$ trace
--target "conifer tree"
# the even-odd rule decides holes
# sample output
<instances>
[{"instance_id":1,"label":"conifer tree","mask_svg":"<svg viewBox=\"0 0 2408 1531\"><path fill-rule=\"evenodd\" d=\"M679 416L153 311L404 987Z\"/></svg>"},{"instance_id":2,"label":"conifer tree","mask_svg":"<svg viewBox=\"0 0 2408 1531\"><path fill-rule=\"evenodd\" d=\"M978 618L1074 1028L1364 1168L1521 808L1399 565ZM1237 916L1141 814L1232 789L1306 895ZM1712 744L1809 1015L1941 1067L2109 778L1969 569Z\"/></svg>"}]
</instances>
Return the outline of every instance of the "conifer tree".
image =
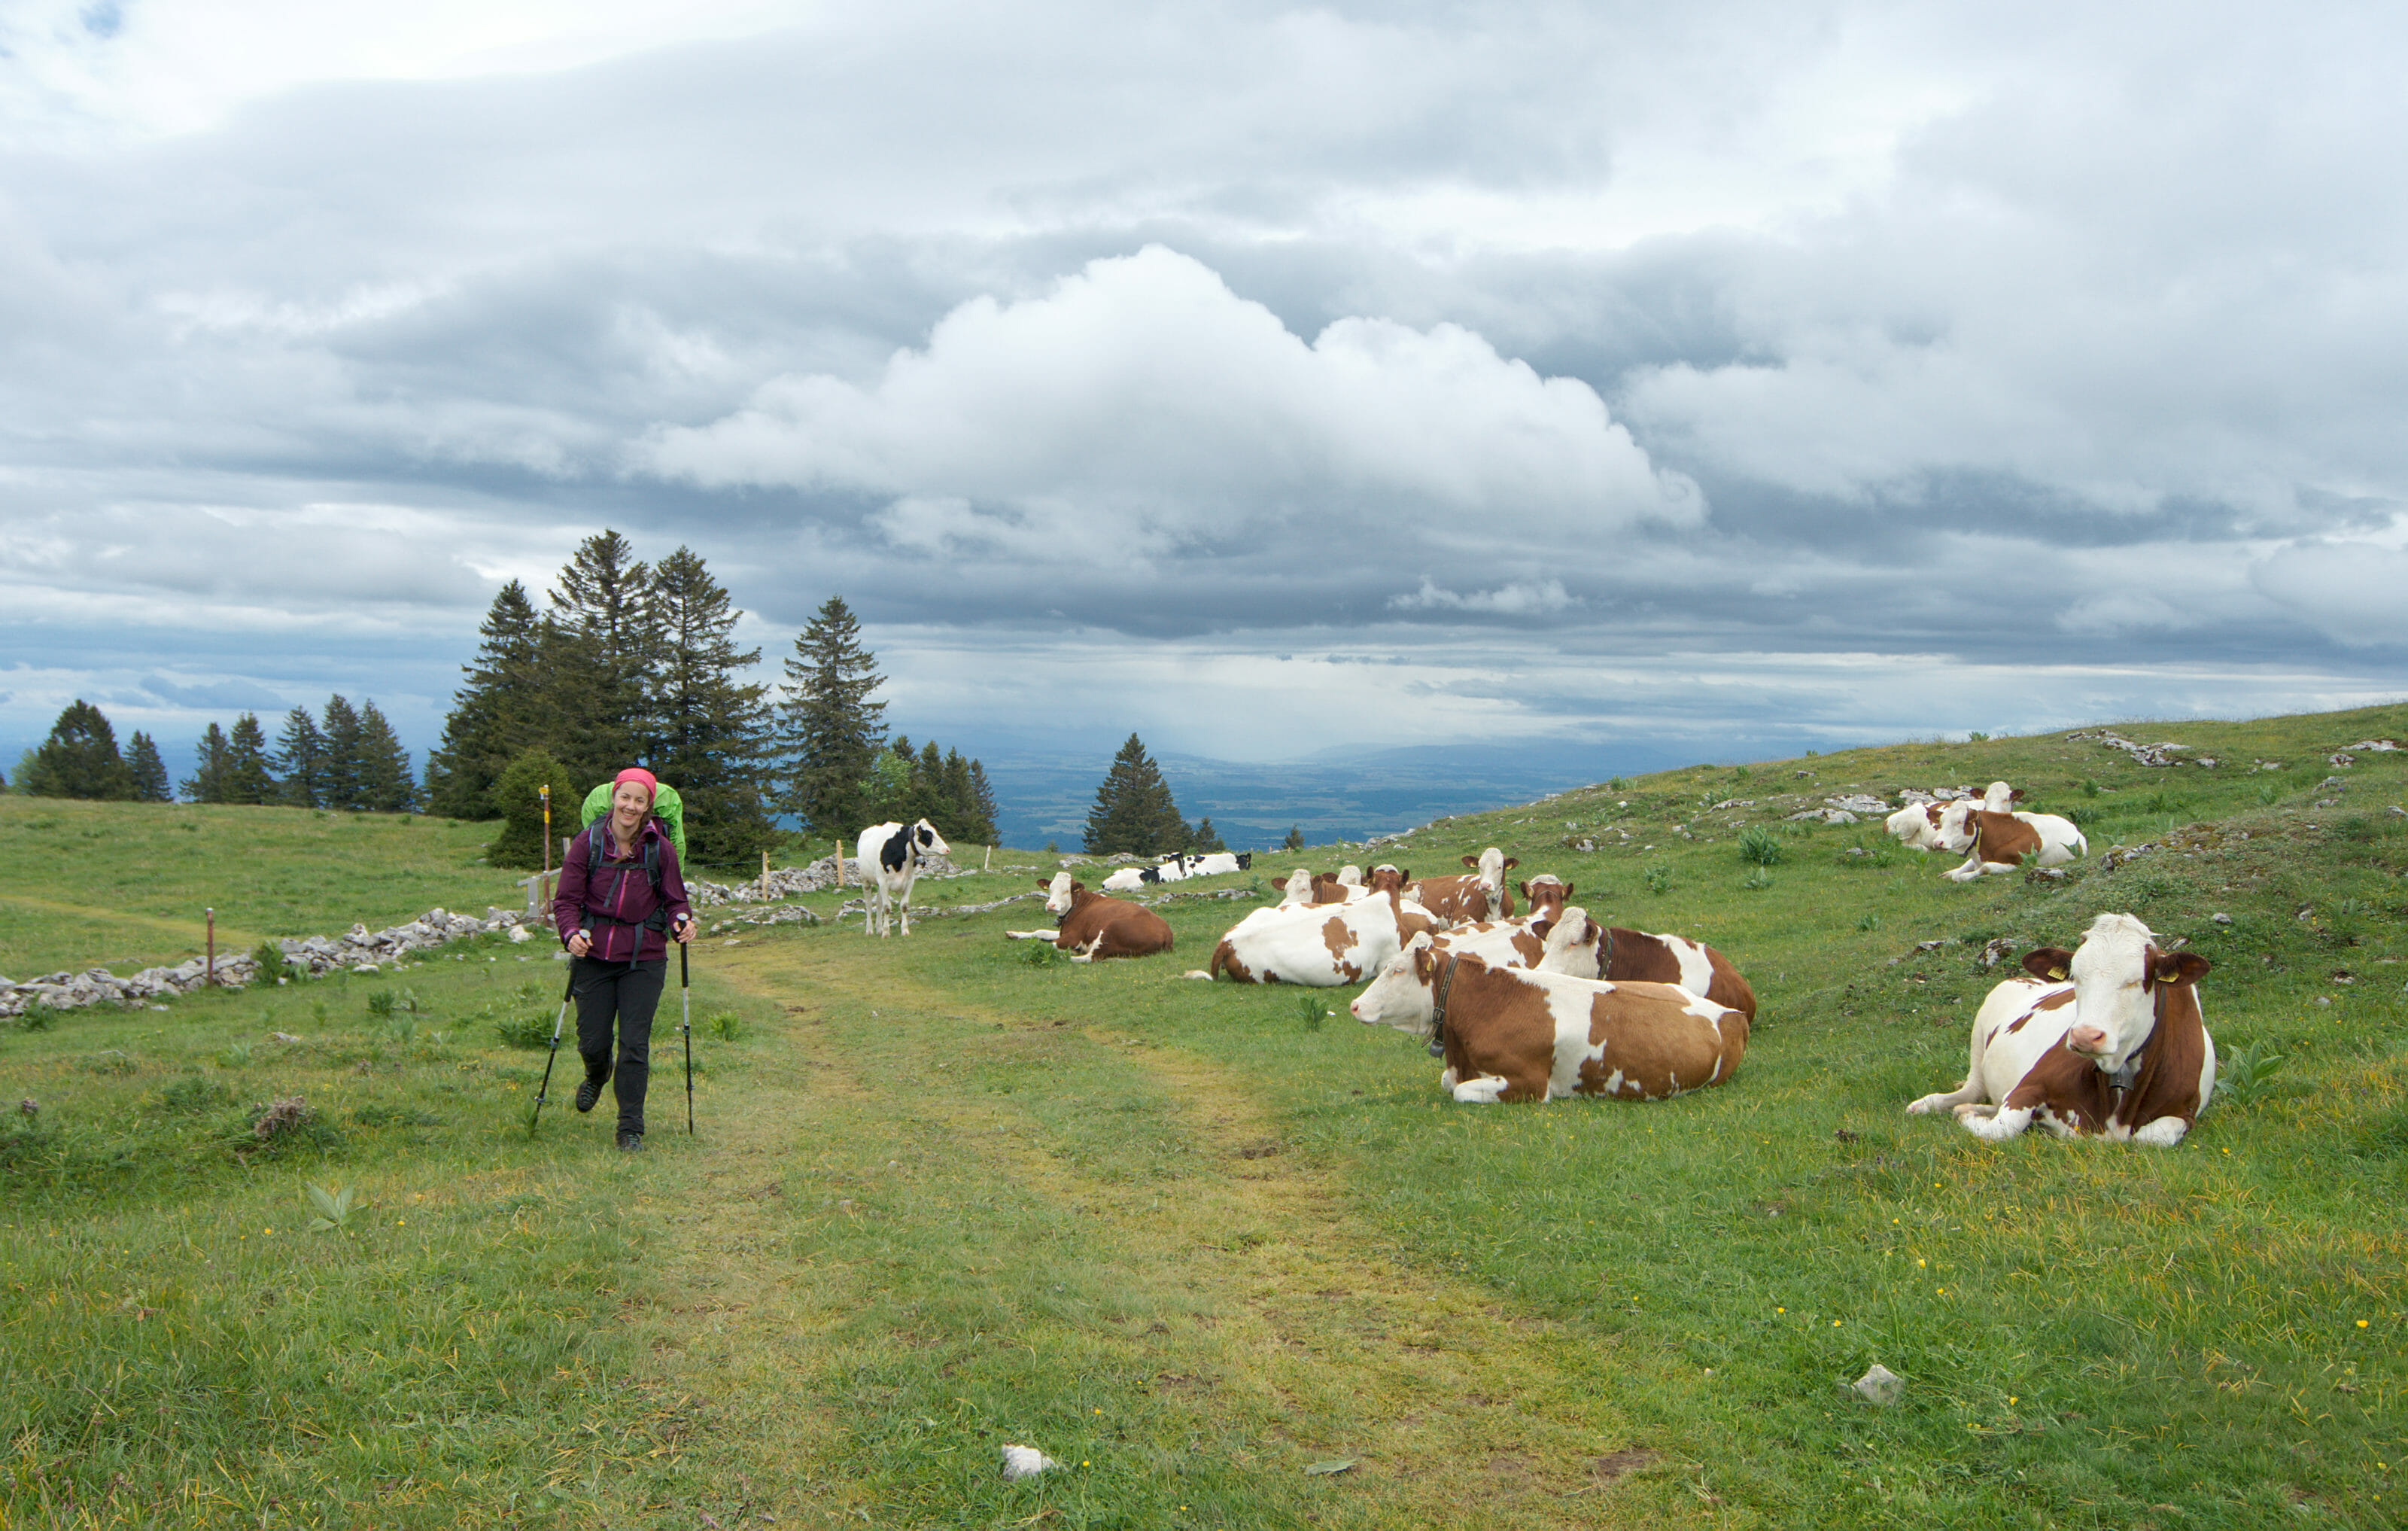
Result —
<instances>
[{"instance_id":1,"label":"conifer tree","mask_svg":"<svg viewBox=\"0 0 2408 1531\"><path fill-rule=\"evenodd\" d=\"M860 643L858 623L841 598L831 595L795 641L795 654L785 660L780 712L780 741L789 757L787 783L780 806L797 816L810 834L847 837L871 822L865 784L878 759L884 736L884 704L868 700L884 679L877 672L874 655Z\"/></svg>"},{"instance_id":2,"label":"conifer tree","mask_svg":"<svg viewBox=\"0 0 2408 1531\"><path fill-rule=\"evenodd\" d=\"M551 714L546 742L574 782L605 782L641 755L645 742L646 683L658 654L652 570L634 557L632 545L617 532L608 529L582 542L549 594L552 614L540 642L546 710Z\"/></svg>"},{"instance_id":3,"label":"conifer tree","mask_svg":"<svg viewBox=\"0 0 2408 1531\"><path fill-rule=\"evenodd\" d=\"M229 743L224 732L215 721L210 721L197 747L194 774L179 783L182 795L188 802L208 804L223 803L229 801L227 790Z\"/></svg>"},{"instance_id":4,"label":"conifer tree","mask_svg":"<svg viewBox=\"0 0 2408 1531\"><path fill-rule=\"evenodd\" d=\"M999 806L980 760L972 758L968 763L970 801L986 830L985 844L993 844L999 834Z\"/></svg>"},{"instance_id":5,"label":"conifer tree","mask_svg":"<svg viewBox=\"0 0 2408 1531\"><path fill-rule=\"evenodd\" d=\"M1134 732L1116 756L1087 816L1083 846L1089 854L1130 853L1142 856L1168 854L1185 848L1192 835L1180 816L1166 781Z\"/></svg>"},{"instance_id":6,"label":"conifer tree","mask_svg":"<svg viewBox=\"0 0 2408 1531\"><path fill-rule=\"evenodd\" d=\"M359 713L357 757L359 808L380 813L406 813L416 808L416 789L408 752L404 748L371 698L363 702Z\"/></svg>"},{"instance_id":7,"label":"conifer tree","mask_svg":"<svg viewBox=\"0 0 2408 1531\"><path fill-rule=\"evenodd\" d=\"M111 725L98 708L78 699L60 714L43 744L36 752L26 788L34 796L109 801L131 801L135 795L134 779L119 751Z\"/></svg>"},{"instance_id":8,"label":"conifer tree","mask_svg":"<svg viewBox=\"0 0 2408 1531\"><path fill-rule=\"evenodd\" d=\"M1195 828L1191 842L1185 848L1199 854L1226 851L1228 847L1213 827L1208 815L1201 817Z\"/></svg>"},{"instance_id":9,"label":"conifer tree","mask_svg":"<svg viewBox=\"0 0 2408 1531\"><path fill-rule=\"evenodd\" d=\"M326 805L326 740L307 706L295 706L287 713L271 765L280 781L280 799L291 806L314 808Z\"/></svg>"},{"instance_id":10,"label":"conifer tree","mask_svg":"<svg viewBox=\"0 0 2408 1531\"><path fill-rule=\"evenodd\" d=\"M155 744L147 733L136 729L130 737L125 758L134 787L136 800L150 802L165 802L174 801L167 773Z\"/></svg>"},{"instance_id":11,"label":"conifer tree","mask_svg":"<svg viewBox=\"0 0 2408 1531\"><path fill-rule=\"evenodd\" d=\"M323 807L356 812L364 807L364 777L363 743L360 715L343 696L332 694L322 712L323 754L322 770Z\"/></svg>"},{"instance_id":12,"label":"conifer tree","mask_svg":"<svg viewBox=\"0 0 2408 1531\"><path fill-rule=\"evenodd\" d=\"M549 853L549 865L559 866L562 857L557 841L578 831L578 811L584 792L575 787L565 766L539 749L525 750L503 772L493 792L502 821L499 835L487 846L486 859L491 865L532 870L546 863L540 787L552 787L552 828L554 844Z\"/></svg>"},{"instance_id":13,"label":"conifer tree","mask_svg":"<svg viewBox=\"0 0 2408 1531\"><path fill-rule=\"evenodd\" d=\"M741 683L735 672L760 660L760 650L739 651L731 637L742 614L699 556L681 545L652 571L651 610L657 626L655 668L648 694L648 764L658 778L675 787L681 797L689 852L698 864L748 861L777 836L765 810L761 779L770 744L772 720L765 686Z\"/></svg>"},{"instance_id":14,"label":"conifer tree","mask_svg":"<svg viewBox=\"0 0 2408 1531\"><path fill-rule=\"evenodd\" d=\"M280 801L279 786L269 769L267 742L257 714L246 712L238 715L227 737L221 801L251 805L273 803Z\"/></svg>"},{"instance_id":15,"label":"conifer tree","mask_svg":"<svg viewBox=\"0 0 2408 1531\"><path fill-rule=\"evenodd\" d=\"M500 811L490 796L495 780L519 751L552 734L555 726L542 662L546 628L523 585L512 579L497 594L480 628L481 642L474 662L463 667L467 684L456 692L439 746L430 752L425 766L429 811L455 818L489 818Z\"/></svg>"},{"instance_id":16,"label":"conifer tree","mask_svg":"<svg viewBox=\"0 0 2408 1531\"><path fill-rule=\"evenodd\" d=\"M1283 848L1291 852L1303 850L1305 845L1299 826L1292 825L1283 843Z\"/></svg>"}]
</instances>

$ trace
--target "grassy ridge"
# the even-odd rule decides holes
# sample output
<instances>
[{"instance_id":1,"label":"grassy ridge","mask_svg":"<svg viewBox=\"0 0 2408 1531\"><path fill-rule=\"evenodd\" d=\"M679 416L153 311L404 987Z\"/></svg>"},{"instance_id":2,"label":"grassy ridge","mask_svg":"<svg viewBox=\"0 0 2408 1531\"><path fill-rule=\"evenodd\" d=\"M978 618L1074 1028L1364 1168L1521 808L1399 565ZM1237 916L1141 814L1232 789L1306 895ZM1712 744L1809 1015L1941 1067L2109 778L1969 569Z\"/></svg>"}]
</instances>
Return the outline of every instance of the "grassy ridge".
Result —
<instances>
[{"instance_id":1,"label":"grassy ridge","mask_svg":"<svg viewBox=\"0 0 2408 1531\"><path fill-rule=\"evenodd\" d=\"M358 920L379 930L438 906L480 914L489 905L519 907L523 898L509 872L485 865L481 855L496 826L414 816L265 807L104 803L0 795L0 828L17 865L36 870L0 889L0 973L19 982L48 972L107 965L121 972L202 952L205 907L216 908L219 950L246 950L269 936L337 933Z\"/></svg>"},{"instance_id":2,"label":"grassy ridge","mask_svg":"<svg viewBox=\"0 0 2408 1531\"><path fill-rule=\"evenodd\" d=\"M1075 968L999 938L1035 907L922 923L908 945L825 928L714 942L696 960L696 1015L728 1013L737 1041L704 1033L700 1139L662 1134L683 1103L657 1070L654 1152L632 1163L606 1153L607 1123L553 1106L537 1141L521 1125L541 1056L504 1045L502 1028L549 1030L558 969L493 946L392 974L0 1033L0 1090L43 1103L0 1139L8 1239L0 1258L0 1500L16 1517L217 1524L688 1523L759 1507L787 1524L1628 1524L2247 1525L2398 1523L2408 1168L2408 942L2402 939L2408 759L2325 760L2361 737L2408 735L2408 708L2241 724L2126 725L2127 737L2190 741L2226 763L2159 771L2058 735L1670 773L1436 826L1374 854L1430 873L1489 843L1576 882L1576 901L1619 923L1701 934L1740 960L1765 1008L1733 1085L1652 1107L1582 1102L1489 1111L1441 1103L1418 1044L1346 1020L1341 998L1180 981L1244 904L1172 903L1173 959ZM2166 1153L2030 1136L1996 1148L1901 1106L1958 1080L1989 942L2071 941L2100 909L2131 909L2214 960L2201 998L2221 1052L2282 1056L2261 1086L2213 1104L2186 1146ZM2114 874L1956 886L1868 827L1803 827L1784 815L1848 787L1982 784L2000 775L2085 820L2094 845L2159 844ZM308 1233L302 1181L357 1186L375 1206L347 1232ZM299 1092L322 1131L245 1145L256 1106ZM998 1481L995 1445L1032 1442L1074 1466L1027 1485ZM1852 1404L1840 1385L1877 1360L1909 1379L1896 1408ZM940 903L982 903L1028 887L1034 868L923 888ZM1770 868L1741 859L1746 830L1780 853Z\"/></svg>"}]
</instances>

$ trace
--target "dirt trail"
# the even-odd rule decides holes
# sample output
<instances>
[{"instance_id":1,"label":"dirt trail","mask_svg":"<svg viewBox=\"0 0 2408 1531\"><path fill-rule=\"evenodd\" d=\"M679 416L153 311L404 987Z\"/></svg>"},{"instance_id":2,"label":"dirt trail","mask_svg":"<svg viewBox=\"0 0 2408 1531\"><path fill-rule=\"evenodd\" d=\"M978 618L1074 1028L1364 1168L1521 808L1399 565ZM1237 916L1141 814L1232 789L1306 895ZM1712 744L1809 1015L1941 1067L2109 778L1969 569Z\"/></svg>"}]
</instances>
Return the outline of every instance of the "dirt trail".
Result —
<instances>
[{"instance_id":1,"label":"dirt trail","mask_svg":"<svg viewBox=\"0 0 2408 1531\"><path fill-rule=\"evenodd\" d=\"M630 1316L652 1327L663 1369L761 1435L763 1473L817 1484L805 1509L857 1519L877 1504L831 1478L824 1452L845 1422L796 1413L797 1377L825 1375L857 1286L848 1274L808 1264L793 1251L798 1216L855 1217L851 1198L822 1210L809 1189L829 1166L829 1135L807 1126L842 1117L846 1148L867 1171L909 1175L931 1137L945 1144L945 1170L966 1183L988 1180L1079 1214L1084 1270L1103 1264L1126 1274L1130 1305L1161 1317L1102 1338L1125 1365L1152 1368L1156 1394L1206 1421L1245 1420L1268 1469L1292 1474L1319 1455L1352 1457L1353 1513L1366 1524L1618 1524L1633 1517L1615 1480L1661 1464L1633 1444L1597 1366L1555 1326L1512 1314L1489 1293L1391 1259L1378 1233L1351 1217L1334 1176L1281 1143L1278 1124L1235 1073L1196 1054L1092 1030L1043 1032L1026 1017L985 1011L814 943L776 942L712 954L713 969L744 992L781 999L804 994L782 1036L760 1038L737 1091L711 1087L698 1162L662 1154L658 1222L654 1266L671 1298L663 1309ZM955 1065L957 1042L915 1033L911 1015L978 1028L999 1047L1028 1040L1133 1072L1200 1151L1182 1155L1174 1188L1097 1167L1018 1100L986 1090L923 1087ZM1008 1243L961 1255L969 1271L1036 1258ZM829 1023L872 1007L886 1018L876 1030Z\"/></svg>"}]
</instances>

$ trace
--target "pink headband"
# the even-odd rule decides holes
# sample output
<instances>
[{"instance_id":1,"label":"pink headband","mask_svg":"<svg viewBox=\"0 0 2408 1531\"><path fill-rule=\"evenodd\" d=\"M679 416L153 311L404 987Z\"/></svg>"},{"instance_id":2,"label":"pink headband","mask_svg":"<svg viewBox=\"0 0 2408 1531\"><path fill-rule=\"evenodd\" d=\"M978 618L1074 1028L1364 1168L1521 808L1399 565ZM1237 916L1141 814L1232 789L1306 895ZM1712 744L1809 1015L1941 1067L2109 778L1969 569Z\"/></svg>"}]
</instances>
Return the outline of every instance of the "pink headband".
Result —
<instances>
[{"instance_id":1,"label":"pink headband","mask_svg":"<svg viewBox=\"0 0 2408 1531\"><path fill-rule=\"evenodd\" d=\"M646 788L649 803L657 798L658 785L655 777L645 769L630 767L619 773L613 782L614 794L617 786L632 782L639 783Z\"/></svg>"}]
</instances>

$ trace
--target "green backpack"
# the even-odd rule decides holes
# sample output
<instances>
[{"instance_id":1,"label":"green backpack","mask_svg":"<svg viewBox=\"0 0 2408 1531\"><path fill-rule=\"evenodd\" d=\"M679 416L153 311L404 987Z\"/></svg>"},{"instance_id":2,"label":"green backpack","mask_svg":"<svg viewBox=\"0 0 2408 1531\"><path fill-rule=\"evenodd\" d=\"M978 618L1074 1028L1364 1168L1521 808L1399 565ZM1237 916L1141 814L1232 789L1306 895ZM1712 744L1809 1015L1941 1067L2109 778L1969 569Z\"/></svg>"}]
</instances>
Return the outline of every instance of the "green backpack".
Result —
<instances>
[{"instance_id":1,"label":"green backpack","mask_svg":"<svg viewBox=\"0 0 2408 1531\"><path fill-rule=\"evenodd\" d=\"M662 782L658 786L651 815L660 821L678 856L681 874L684 869L686 847L682 823L681 800L673 787ZM609 812L614 783L604 783L594 787L584 801L580 812L580 830Z\"/></svg>"}]
</instances>

